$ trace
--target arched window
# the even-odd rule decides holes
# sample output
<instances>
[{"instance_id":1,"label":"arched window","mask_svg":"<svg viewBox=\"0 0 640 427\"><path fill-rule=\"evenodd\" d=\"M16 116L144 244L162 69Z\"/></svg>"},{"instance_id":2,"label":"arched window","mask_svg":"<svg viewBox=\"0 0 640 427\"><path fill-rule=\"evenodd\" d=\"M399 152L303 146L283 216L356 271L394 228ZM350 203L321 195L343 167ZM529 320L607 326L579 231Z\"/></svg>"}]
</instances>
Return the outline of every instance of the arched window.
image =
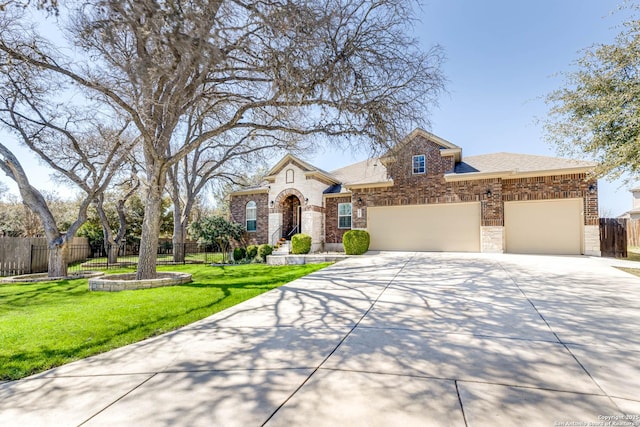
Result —
<instances>
[{"instance_id":1,"label":"arched window","mask_svg":"<svg viewBox=\"0 0 640 427\"><path fill-rule=\"evenodd\" d=\"M286 183L294 183L294 171L293 169L290 169L286 170Z\"/></svg>"},{"instance_id":2,"label":"arched window","mask_svg":"<svg viewBox=\"0 0 640 427\"><path fill-rule=\"evenodd\" d=\"M249 201L246 206L246 231L256 231L257 227L257 209L255 201Z\"/></svg>"}]
</instances>

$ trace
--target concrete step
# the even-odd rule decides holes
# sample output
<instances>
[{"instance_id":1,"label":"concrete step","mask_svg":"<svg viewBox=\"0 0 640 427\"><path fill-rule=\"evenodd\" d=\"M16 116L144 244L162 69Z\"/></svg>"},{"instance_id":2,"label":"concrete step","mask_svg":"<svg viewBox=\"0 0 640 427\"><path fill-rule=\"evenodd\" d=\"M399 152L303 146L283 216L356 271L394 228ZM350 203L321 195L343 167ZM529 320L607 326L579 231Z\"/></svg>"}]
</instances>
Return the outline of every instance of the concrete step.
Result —
<instances>
[{"instance_id":1,"label":"concrete step","mask_svg":"<svg viewBox=\"0 0 640 427\"><path fill-rule=\"evenodd\" d=\"M275 249L274 247L273 255L288 255L290 252L290 241L286 241L281 243L279 248Z\"/></svg>"}]
</instances>

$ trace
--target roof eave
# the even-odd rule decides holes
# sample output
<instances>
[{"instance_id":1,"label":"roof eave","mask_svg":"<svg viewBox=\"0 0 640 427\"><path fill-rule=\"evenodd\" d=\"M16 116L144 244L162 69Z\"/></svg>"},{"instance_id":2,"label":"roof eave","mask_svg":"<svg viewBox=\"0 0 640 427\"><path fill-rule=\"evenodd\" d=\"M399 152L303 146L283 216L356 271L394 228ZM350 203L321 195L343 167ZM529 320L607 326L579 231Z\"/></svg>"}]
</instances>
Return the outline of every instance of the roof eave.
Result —
<instances>
[{"instance_id":1,"label":"roof eave","mask_svg":"<svg viewBox=\"0 0 640 427\"><path fill-rule=\"evenodd\" d=\"M238 190L230 193L231 196L244 195L256 194L267 193L269 192L269 188L263 187L265 188L255 188L242 190Z\"/></svg>"},{"instance_id":2,"label":"roof eave","mask_svg":"<svg viewBox=\"0 0 640 427\"><path fill-rule=\"evenodd\" d=\"M349 190L355 189L372 188L390 187L394 185L393 179L388 181L386 181L367 183L344 184L343 183L343 187Z\"/></svg>"},{"instance_id":3,"label":"roof eave","mask_svg":"<svg viewBox=\"0 0 640 427\"><path fill-rule=\"evenodd\" d=\"M317 170L306 172L305 173L305 177L308 179L315 179L327 184L331 185L334 184L340 184L341 182L337 180L333 177L321 172Z\"/></svg>"},{"instance_id":4,"label":"roof eave","mask_svg":"<svg viewBox=\"0 0 640 427\"><path fill-rule=\"evenodd\" d=\"M462 149L460 148L448 148L440 150L441 157L449 156L453 156L456 163L460 163L462 156Z\"/></svg>"},{"instance_id":5,"label":"roof eave","mask_svg":"<svg viewBox=\"0 0 640 427\"><path fill-rule=\"evenodd\" d=\"M444 178L446 182L453 182L474 180L502 178L503 179L511 179L526 178L544 176L552 176L573 174L586 173L591 172L594 168L594 166L580 166L580 167L531 171L526 171L522 172L515 170L507 171L485 172L476 172L457 174L455 173L445 174Z\"/></svg>"}]
</instances>

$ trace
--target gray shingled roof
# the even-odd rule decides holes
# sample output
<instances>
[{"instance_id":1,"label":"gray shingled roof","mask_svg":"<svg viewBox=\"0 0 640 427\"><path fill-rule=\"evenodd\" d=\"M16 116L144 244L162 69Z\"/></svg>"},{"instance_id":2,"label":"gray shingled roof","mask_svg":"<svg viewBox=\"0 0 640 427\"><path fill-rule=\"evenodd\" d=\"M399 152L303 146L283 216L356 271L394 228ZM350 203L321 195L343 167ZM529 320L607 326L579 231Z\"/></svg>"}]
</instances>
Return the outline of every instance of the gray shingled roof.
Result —
<instances>
[{"instance_id":1,"label":"gray shingled roof","mask_svg":"<svg viewBox=\"0 0 640 427\"><path fill-rule=\"evenodd\" d=\"M386 182L390 181L388 177L386 168L379 159L375 158L376 159L368 159L330 172L330 174L343 184L347 186L352 185Z\"/></svg>"},{"instance_id":2,"label":"gray shingled roof","mask_svg":"<svg viewBox=\"0 0 640 427\"><path fill-rule=\"evenodd\" d=\"M536 155L534 155L501 152L491 154L463 157L462 162L456 165L454 174L461 174L475 172L482 172L487 173L512 171L520 173L567 169L596 166L595 162Z\"/></svg>"},{"instance_id":3,"label":"gray shingled roof","mask_svg":"<svg viewBox=\"0 0 640 427\"><path fill-rule=\"evenodd\" d=\"M595 162L535 155L500 152L496 153L464 157L462 162L456 164L454 172L447 176L460 177L470 173L525 173L551 171L564 169L587 168L596 166ZM348 191L345 187L357 185L382 183L391 181L387 175L387 169L378 158L369 159L328 172L323 171L310 165L309 167L326 175L335 178L340 184L333 185L327 188L323 193L343 193ZM266 184L240 191L248 191L266 188Z\"/></svg>"}]
</instances>

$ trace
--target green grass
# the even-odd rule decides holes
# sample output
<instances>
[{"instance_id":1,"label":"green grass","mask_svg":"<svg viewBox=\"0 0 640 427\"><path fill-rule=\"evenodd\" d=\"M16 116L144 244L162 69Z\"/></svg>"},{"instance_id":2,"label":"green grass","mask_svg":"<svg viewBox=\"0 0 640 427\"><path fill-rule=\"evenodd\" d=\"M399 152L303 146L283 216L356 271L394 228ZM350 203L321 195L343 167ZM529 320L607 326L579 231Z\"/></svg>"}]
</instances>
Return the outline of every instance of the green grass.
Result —
<instances>
[{"instance_id":1,"label":"green grass","mask_svg":"<svg viewBox=\"0 0 640 427\"><path fill-rule=\"evenodd\" d=\"M627 247L627 258L623 258L629 261L640 261L640 247ZM621 270L640 277L640 268L616 267Z\"/></svg>"},{"instance_id":2,"label":"green grass","mask_svg":"<svg viewBox=\"0 0 640 427\"><path fill-rule=\"evenodd\" d=\"M261 264L215 267L204 265L185 265L158 267L158 271L178 271L192 273L193 283L180 286L110 293L89 291L87 279L67 280L51 282L0 285L0 380L18 379L65 363L119 347L159 334L170 331L203 318L274 288L327 266L329 264L318 264L294 266L269 266Z\"/></svg>"},{"instance_id":3,"label":"green grass","mask_svg":"<svg viewBox=\"0 0 640 427\"><path fill-rule=\"evenodd\" d=\"M627 250L627 256L626 260L633 261L640 261L640 248L638 247L628 247Z\"/></svg>"}]
</instances>

